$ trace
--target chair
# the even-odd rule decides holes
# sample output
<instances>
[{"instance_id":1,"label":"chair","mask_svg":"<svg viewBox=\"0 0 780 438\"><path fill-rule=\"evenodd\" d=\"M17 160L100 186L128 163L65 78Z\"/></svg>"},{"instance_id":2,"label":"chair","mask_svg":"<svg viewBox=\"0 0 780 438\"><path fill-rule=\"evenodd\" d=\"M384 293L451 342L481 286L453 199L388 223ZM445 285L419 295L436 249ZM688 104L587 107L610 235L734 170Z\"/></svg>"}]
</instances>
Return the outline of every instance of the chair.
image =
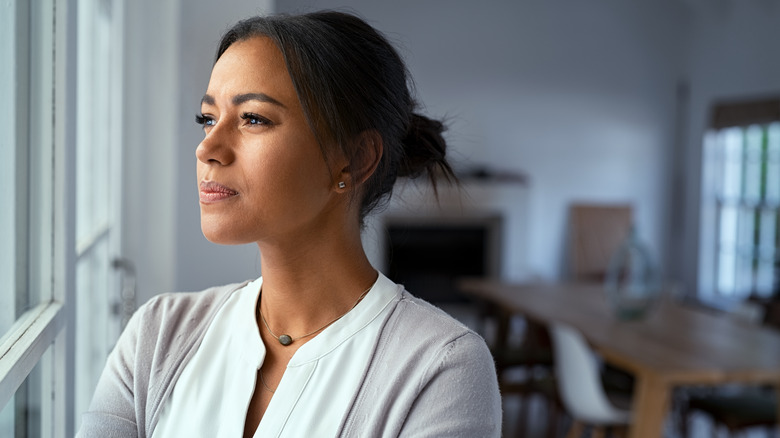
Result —
<instances>
[{"instance_id":1,"label":"chair","mask_svg":"<svg viewBox=\"0 0 780 438\"><path fill-rule=\"evenodd\" d=\"M717 391L713 394L698 394L690 397L683 409L683 436L690 436L687 425L692 413L697 411L707 414L715 423L714 435L718 428L726 428L731 435L740 432L760 428L764 429L767 437L773 437L772 432L778 422L777 416L778 408L778 402L775 388L752 388L730 394Z\"/></svg>"},{"instance_id":2,"label":"chair","mask_svg":"<svg viewBox=\"0 0 780 438\"><path fill-rule=\"evenodd\" d=\"M492 348L496 361L501 391L504 395L513 394L520 395L525 402L521 406L516 427L522 437L527 425L528 402L532 396L539 395L545 399L548 414L547 425L547 437L556 436L559 414L564 409L558 393L556 380L553 375L552 347L546 327L526 318L525 338L520 346L509 346L506 335L512 315L500 315L497 342ZM571 206L571 242L573 278L579 281L603 281L610 259L628 234L632 223L632 207L625 205L594 205L583 204ZM603 377L606 385L622 390L620 396L629 397L633 384L633 377L619 370L606 366ZM517 369L522 369L529 377L521 381L510 380L508 374Z\"/></svg>"},{"instance_id":3,"label":"chair","mask_svg":"<svg viewBox=\"0 0 780 438\"><path fill-rule=\"evenodd\" d=\"M521 403L514 428L516 436L522 437L526 436L528 425L528 409L532 396L541 396L545 399L548 416L547 421L547 437L556 437L558 417L563 408L558 398L553 375L552 345L545 326L524 318L525 325L522 339L519 343L510 339L510 325L517 316L485 301L481 305L483 312L483 319L494 319L497 324L494 339L490 346L495 360L500 389L502 396L515 395L520 397ZM523 374L521 379L516 378L518 374Z\"/></svg>"},{"instance_id":4,"label":"chair","mask_svg":"<svg viewBox=\"0 0 780 438\"><path fill-rule=\"evenodd\" d=\"M591 350L582 336L577 330L564 324L554 323L549 326L554 352L555 373L562 403L575 421L566 437L571 438L579 436L586 425L593 427L594 437L604 436L605 431L610 428L622 435L632 419L630 411L619 409L613 406L603 388L597 363Z\"/></svg>"},{"instance_id":5,"label":"chair","mask_svg":"<svg viewBox=\"0 0 780 438\"><path fill-rule=\"evenodd\" d=\"M569 249L570 263L569 275L574 281L585 282L604 281L611 258L629 235L633 222L633 207L627 204L598 204L580 203L570 205ZM606 363L602 370L602 381L611 393L621 393L620 397L629 398L633 395L634 376Z\"/></svg>"},{"instance_id":6,"label":"chair","mask_svg":"<svg viewBox=\"0 0 780 438\"><path fill-rule=\"evenodd\" d=\"M570 207L570 237L569 242L571 277L576 281L603 281L611 258L628 235L633 221L633 214L631 205L609 205L575 204Z\"/></svg>"},{"instance_id":7,"label":"chair","mask_svg":"<svg viewBox=\"0 0 780 438\"><path fill-rule=\"evenodd\" d=\"M682 403L681 413L682 421L680 433L684 437L690 436L688 424L693 413L698 412L708 415L715 424L713 435L720 429L726 428L730 435L748 430L761 428L765 430L767 437L773 437L773 430L778 424L778 404L777 393L774 387L762 388L754 388L731 387L723 389L716 388L708 391L689 391ZM770 327L780 327L780 304L776 301L761 302L745 301L737 310L732 317L744 323L759 324L763 319L763 324Z\"/></svg>"},{"instance_id":8,"label":"chair","mask_svg":"<svg viewBox=\"0 0 780 438\"><path fill-rule=\"evenodd\" d=\"M761 304L764 308L763 324L768 327L780 330L780 291L777 291L772 300L765 301Z\"/></svg>"}]
</instances>

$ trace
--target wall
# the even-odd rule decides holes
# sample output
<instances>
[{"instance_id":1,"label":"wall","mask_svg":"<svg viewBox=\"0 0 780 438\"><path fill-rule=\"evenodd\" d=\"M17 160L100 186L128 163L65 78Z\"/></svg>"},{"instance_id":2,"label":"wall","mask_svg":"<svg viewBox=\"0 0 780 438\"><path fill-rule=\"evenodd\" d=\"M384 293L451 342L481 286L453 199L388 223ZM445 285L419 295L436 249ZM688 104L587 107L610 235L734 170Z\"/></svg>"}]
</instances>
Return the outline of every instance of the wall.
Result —
<instances>
[{"instance_id":1,"label":"wall","mask_svg":"<svg viewBox=\"0 0 780 438\"><path fill-rule=\"evenodd\" d=\"M665 253L668 230L668 166L675 137L675 92L683 46L679 45L689 10L678 1L638 2L603 0L587 2L495 1L478 3L462 0L393 1L369 0L287 0L278 2L279 11L297 12L323 8L348 8L362 15L397 43L415 79L419 98L430 115L447 117L450 123L448 138L456 165L463 168L481 164L498 170L521 171L529 175L527 266L516 266L517 272L529 272L548 280L565 276L565 241L568 204L577 201L635 204L640 232L657 256Z\"/></svg>"},{"instance_id":2,"label":"wall","mask_svg":"<svg viewBox=\"0 0 780 438\"><path fill-rule=\"evenodd\" d=\"M179 99L177 124L179 137L177 144L177 193L175 206L178 217L176 231L177 244L176 253L176 290L199 290L205 287L256 278L260 274L259 255L256 245L224 246L210 243L203 236L200 229L200 216L195 169L195 149L204 135L194 121L194 116L200 109L200 101L207 87L214 56L220 37L229 27L242 18L272 12L273 0L232 0L228 2L212 2L199 0L197 6L188 1L182 3L181 18L179 66L181 72L178 85Z\"/></svg>"},{"instance_id":3,"label":"wall","mask_svg":"<svg viewBox=\"0 0 780 438\"><path fill-rule=\"evenodd\" d=\"M152 0L124 1L125 33L124 111L123 192L123 232L122 255L134 264L137 272L137 303L143 303L156 293L172 290L174 284L172 272L175 261L175 241L172 237L174 233L176 213L171 207L175 198L175 173L170 171L175 167L175 148L177 132L170 127L176 124L177 106L176 82L179 70L176 55L178 51L179 1L157 2Z\"/></svg>"},{"instance_id":4,"label":"wall","mask_svg":"<svg viewBox=\"0 0 780 438\"><path fill-rule=\"evenodd\" d=\"M123 157L126 170L123 208L125 212L123 253L136 264L138 276L138 303L143 303L155 294L175 290L191 290L257 277L259 270L259 260L255 246L225 247L209 244L201 234L195 173L195 149L203 134L194 121L194 115L200 110L199 103L206 88L216 47L220 36L230 25L247 16L270 12L274 6L272 0L232 0L228 2L212 2L201 0L155 2L151 0L127 1L126 85L125 152Z\"/></svg>"}]
</instances>

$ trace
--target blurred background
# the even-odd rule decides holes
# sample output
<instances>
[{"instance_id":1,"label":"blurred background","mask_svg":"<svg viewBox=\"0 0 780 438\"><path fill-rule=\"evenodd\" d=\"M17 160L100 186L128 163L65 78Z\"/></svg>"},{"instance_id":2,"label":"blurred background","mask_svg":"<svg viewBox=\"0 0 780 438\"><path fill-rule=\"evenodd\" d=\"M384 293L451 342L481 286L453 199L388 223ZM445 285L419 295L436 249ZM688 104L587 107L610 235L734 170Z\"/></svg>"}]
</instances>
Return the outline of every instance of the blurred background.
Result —
<instances>
[{"instance_id":1,"label":"blurred background","mask_svg":"<svg viewBox=\"0 0 780 438\"><path fill-rule=\"evenodd\" d=\"M193 120L208 82L216 46L222 33L239 19L258 14L335 9L355 12L390 38L409 65L422 113L447 120L448 153L463 183L462 190L445 190L437 204L422 185L399 184L395 201L369 221L363 240L375 265L386 273L431 292L426 298L458 311L455 282L458 275L483 276L514 283L560 283L575 278L572 211L575 206L628 207L631 222L662 282L678 296L728 309L745 300L767 300L778 294L780 219L780 5L776 0L537 1L393 0L233 0L218 2L199 0L95 0L70 3L71 47L80 73L67 86L78 102L73 241L75 346L74 415L85 410L105 359L123 324L134 308L160 292L193 290L256 278L261 272L256 246L222 247L207 242L200 231L194 152L203 134ZM451 272L419 269L428 257L410 258L415 254L476 254ZM601 258L612 256L614 245L601 250Z\"/></svg>"},{"instance_id":2,"label":"blurred background","mask_svg":"<svg viewBox=\"0 0 780 438\"><path fill-rule=\"evenodd\" d=\"M704 210L714 189L704 186L704 136L712 127L714 107L723 102L760 100L778 95L780 83L778 52L780 5L771 1L750 2L677 0L631 3L605 0L585 3L487 2L477 7L466 1L383 2L379 1L284 1L264 5L265 11L298 12L331 7L354 11L388 35L407 61L425 113L449 120L448 140L454 165L464 174L516 175L523 180L523 196L508 203L522 205L524 216L517 240L522 246L502 274L514 279L529 275L552 281L566 277L566 242L569 206L578 202L633 205L637 229L668 277L680 283L687 293L708 295L716 292L710 275L715 231ZM255 2L236 2L234 7L183 2L179 10L171 11L179 32L166 41L173 55L154 62L151 45L141 45L149 71L125 75L143 90L158 89L138 113L128 112L127 118L145 117L132 125L147 127L134 144L126 157L127 177L135 182L127 188L127 212L140 216L127 224L144 224L143 233L128 227L128 236L146 236L147 246L132 245L138 238L125 238L127 255L137 251L145 255L132 257L139 266L139 296L144 299L159 290L190 290L256 275L259 268L254 248L223 248L208 244L199 232L193 150L202 135L190 119L207 84L214 48L221 32L239 18L262 10ZM152 23L147 22L142 32L128 31L137 38L152 38ZM154 190L139 190L138 184L153 184ZM149 160L144 150L154 150L154 160Z\"/></svg>"},{"instance_id":3,"label":"blurred background","mask_svg":"<svg viewBox=\"0 0 780 438\"><path fill-rule=\"evenodd\" d=\"M153 160L140 150L125 157L132 180L153 185L154 190L126 189L127 212L137 218L128 222L124 253L138 265L138 302L162 290L194 290L256 276L260 270L256 247L219 247L206 242L200 233L192 151L202 136L191 120L208 80L213 50L221 32L237 19L262 10L293 13L329 8L355 12L387 35L407 61L423 112L448 120L449 154L464 183L462 191L445 192L437 204L422 187L399 186L394 202L370 221L363 239L373 263L414 292L443 306L467 322L478 323L462 310L454 282L461 275L488 276L511 282L559 282L573 279L572 210L574 205L630 206L634 225L662 279L677 294L731 308L734 301L777 293L778 201L780 197L780 148L776 131L768 177L762 177L761 168L725 158L728 148L742 149L745 127L770 122L761 112L751 121L751 104L774 99L775 122L780 92L780 8L778 1L666 0L647 2L604 0L584 2L426 0L422 1L279 0L259 7L255 1L220 4L184 2L170 14L179 27L164 63L148 62L153 76L132 75L143 90L160 82L159 89L131 125L161 127L130 143L155 151ZM772 187L762 197L754 186L762 181ZM735 120L716 120L717 112L736 113ZM507 407L510 426L516 411ZM766 199L774 208L762 213ZM730 131L732 144L722 139Z\"/></svg>"}]
</instances>

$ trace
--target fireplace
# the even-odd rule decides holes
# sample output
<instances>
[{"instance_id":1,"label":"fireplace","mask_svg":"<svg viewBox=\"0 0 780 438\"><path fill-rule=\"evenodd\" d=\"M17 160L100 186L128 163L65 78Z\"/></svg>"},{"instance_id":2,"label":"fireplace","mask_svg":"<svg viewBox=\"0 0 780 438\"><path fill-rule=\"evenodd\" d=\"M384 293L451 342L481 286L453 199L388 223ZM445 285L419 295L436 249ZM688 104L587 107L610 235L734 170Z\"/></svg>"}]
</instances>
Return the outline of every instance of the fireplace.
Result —
<instances>
[{"instance_id":1,"label":"fireplace","mask_svg":"<svg viewBox=\"0 0 780 438\"><path fill-rule=\"evenodd\" d=\"M501 242L502 219L500 215L477 216L460 216L451 217L387 216L385 220L384 264L388 277L397 283L402 284L415 295L435 304L452 304L469 302L458 291L456 283L459 277L498 277L502 251Z\"/></svg>"},{"instance_id":2,"label":"fireplace","mask_svg":"<svg viewBox=\"0 0 780 438\"><path fill-rule=\"evenodd\" d=\"M462 300L453 286L454 279L462 276L477 275L509 282L523 282L531 278L526 251L527 245L528 187L525 183L488 181L465 179L460 186L440 185L437 197L427 185L404 181L396 185L390 202L383 211L368 217L362 237L363 244L370 261L380 272L405 285L413 294L436 301Z\"/></svg>"}]
</instances>

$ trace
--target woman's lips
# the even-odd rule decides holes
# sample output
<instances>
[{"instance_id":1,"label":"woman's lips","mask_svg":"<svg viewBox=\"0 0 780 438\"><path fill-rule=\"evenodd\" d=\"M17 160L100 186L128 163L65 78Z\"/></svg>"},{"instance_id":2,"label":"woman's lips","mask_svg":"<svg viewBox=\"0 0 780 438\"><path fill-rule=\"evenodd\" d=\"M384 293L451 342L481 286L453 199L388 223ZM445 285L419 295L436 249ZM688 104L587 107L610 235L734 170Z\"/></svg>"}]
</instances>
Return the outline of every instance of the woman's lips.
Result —
<instances>
[{"instance_id":1,"label":"woman's lips","mask_svg":"<svg viewBox=\"0 0 780 438\"><path fill-rule=\"evenodd\" d=\"M231 198L238 195L238 192L228 187L212 181L202 181L200 184L199 196L202 203L210 203L217 202Z\"/></svg>"}]
</instances>

